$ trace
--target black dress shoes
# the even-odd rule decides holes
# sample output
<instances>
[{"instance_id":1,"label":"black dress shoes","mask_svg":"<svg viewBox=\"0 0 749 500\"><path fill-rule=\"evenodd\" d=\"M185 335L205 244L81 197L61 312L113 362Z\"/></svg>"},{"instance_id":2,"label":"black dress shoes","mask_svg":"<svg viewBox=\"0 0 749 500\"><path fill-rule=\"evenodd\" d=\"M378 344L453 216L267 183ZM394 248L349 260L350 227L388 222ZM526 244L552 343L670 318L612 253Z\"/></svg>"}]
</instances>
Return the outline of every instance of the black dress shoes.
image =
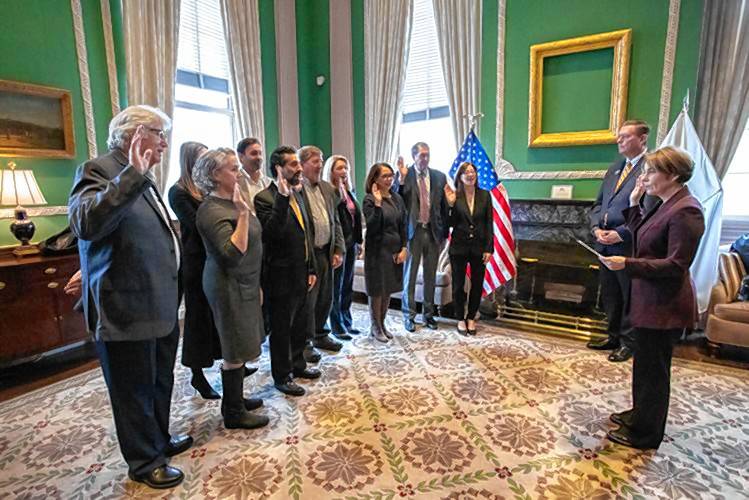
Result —
<instances>
[{"instance_id":1,"label":"black dress shoes","mask_svg":"<svg viewBox=\"0 0 749 500\"><path fill-rule=\"evenodd\" d=\"M128 472L128 475L131 480L142 483L154 489L165 489L174 487L180 484L184 480L184 475L181 470L178 469L165 464L152 470L151 472L143 475L136 475Z\"/></svg>"},{"instance_id":2,"label":"black dress shoes","mask_svg":"<svg viewBox=\"0 0 749 500\"><path fill-rule=\"evenodd\" d=\"M245 366L244 373L244 377L247 377L257 372L258 368L259 367L251 367Z\"/></svg>"},{"instance_id":3,"label":"black dress shoes","mask_svg":"<svg viewBox=\"0 0 749 500\"><path fill-rule=\"evenodd\" d=\"M336 339L345 341L352 340L352 336L347 333L335 333L334 331L333 335Z\"/></svg>"},{"instance_id":4,"label":"black dress shoes","mask_svg":"<svg viewBox=\"0 0 749 500\"><path fill-rule=\"evenodd\" d=\"M353 327L347 329L347 333L351 335L357 335L361 333L362 332L358 329Z\"/></svg>"},{"instance_id":5,"label":"black dress shoes","mask_svg":"<svg viewBox=\"0 0 749 500\"><path fill-rule=\"evenodd\" d=\"M405 318L404 321L404 328L409 332L415 332L416 329L415 326L414 320L409 318Z\"/></svg>"},{"instance_id":6,"label":"black dress shoes","mask_svg":"<svg viewBox=\"0 0 749 500\"><path fill-rule=\"evenodd\" d=\"M629 360L633 355L632 349L626 346L621 346L614 351L608 356L608 360L612 362L621 362Z\"/></svg>"},{"instance_id":7,"label":"black dress shoes","mask_svg":"<svg viewBox=\"0 0 749 500\"><path fill-rule=\"evenodd\" d=\"M193 442L193 438L187 434L182 436L176 436L171 437L169 442L166 447L164 452L165 456L170 457L180 454L187 450L192 446Z\"/></svg>"},{"instance_id":8,"label":"black dress shoes","mask_svg":"<svg viewBox=\"0 0 749 500\"><path fill-rule=\"evenodd\" d=\"M297 384L291 379L287 379L284 383L274 383L275 388L281 392L288 395L293 396L302 396L306 393L305 389Z\"/></svg>"},{"instance_id":9,"label":"black dress shoes","mask_svg":"<svg viewBox=\"0 0 749 500\"><path fill-rule=\"evenodd\" d=\"M298 378L307 379L318 379L321 375L321 370L314 368L306 368L303 370L294 370L293 373L294 377Z\"/></svg>"},{"instance_id":10,"label":"black dress shoes","mask_svg":"<svg viewBox=\"0 0 749 500\"><path fill-rule=\"evenodd\" d=\"M622 427L618 429L609 431L607 434L607 438L611 441L621 445L633 448L645 450L648 449L657 449L661 442L651 442L634 437L626 428Z\"/></svg>"},{"instance_id":11,"label":"black dress shoes","mask_svg":"<svg viewBox=\"0 0 749 500\"><path fill-rule=\"evenodd\" d=\"M631 409L623 412L614 413L609 416L610 421L618 425L627 427L631 427L632 421L633 411L635 410Z\"/></svg>"},{"instance_id":12,"label":"black dress shoes","mask_svg":"<svg viewBox=\"0 0 749 500\"><path fill-rule=\"evenodd\" d=\"M343 346L343 344L334 340L327 335L325 337L317 338L313 342L313 346L319 349L327 350L328 351L337 352L341 350Z\"/></svg>"},{"instance_id":13,"label":"black dress shoes","mask_svg":"<svg viewBox=\"0 0 749 500\"><path fill-rule=\"evenodd\" d=\"M620 345L619 340L614 340L610 338L607 338L603 340L593 340L589 341L586 345L587 348L595 350L610 350L617 349Z\"/></svg>"},{"instance_id":14,"label":"black dress shoes","mask_svg":"<svg viewBox=\"0 0 749 500\"><path fill-rule=\"evenodd\" d=\"M321 354L311 346L307 345L304 349L303 356L306 362L311 363L318 363L321 359Z\"/></svg>"},{"instance_id":15,"label":"black dress shoes","mask_svg":"<svg viewBox=\"0 0 749 500\"><path fill-rule=\"evenodd\" d=\"M438 329L438 325L435 319L433 318L426 318L425 320L425 324L429 329L436 330Z\"/></svg>"}]
</instances>

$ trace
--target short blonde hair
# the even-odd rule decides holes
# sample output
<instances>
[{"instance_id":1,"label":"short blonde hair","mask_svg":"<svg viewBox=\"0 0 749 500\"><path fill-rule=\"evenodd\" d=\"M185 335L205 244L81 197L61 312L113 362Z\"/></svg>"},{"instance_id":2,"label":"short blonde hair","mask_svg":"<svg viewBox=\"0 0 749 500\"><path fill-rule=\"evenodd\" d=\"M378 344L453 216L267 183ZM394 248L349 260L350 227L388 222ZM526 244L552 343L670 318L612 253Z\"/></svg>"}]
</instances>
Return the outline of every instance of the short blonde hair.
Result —
<instances>
[{"instance_id":1,"label":"short blonde hair","mask_svg":"<svg viewBox=\"0 0 749 500\"><path fill-rule=\"evenodd\" d=\"M691 179L693 171L693 161L689 153L677 147L671 146L666 146L645 155L645 159L648 164L658 171L670 176L676 175L678 183L683 184Z\"/></svg>"},{"instance_id":2,"label":"short blonde hair","mask_svg":"<svg viewBox=\"0 0 749 500\"><path fill-rule=\"evenodd\" d=\"M164 112L157 108L146 105L134 105L126 108L116 115L109 123L109 134L107 142L109 150L122 149L128 145L136 129L140 125L148 125L156 121L160 122L162 130L167 131L171 129L171 120Z\"/></svg>"},{"instance_id":3,"label":"short blonde hair","mask_svg":"<svg viewBox=\"0 0 749 500\"><path fill-rule=\"evenodd\" d=\"M192 170L192 177L193 181L197 187L205 196L215 191L217 184L214 178L215 172L222 167L224 163L229 156L237 156L235 151L230 148L223 147L209 150L199 157Z\"/></svg>"},{"instance_id":4,"label":"short blonde hair","mask_svg":"<svg viewBox=\"0 0 749 500\"><path fill-rule=\"evenodd\" d=\"M345 156L339 155L331 155L326 161L323 167L323 171L322 178L335 186L333 182L333 169L338 161L342 161L346 163L349 171L349 175L347 177L347 188L350 192L352 190L351 175L350 176L351 168L350 164Z\"/></svg>"}]
</instances>

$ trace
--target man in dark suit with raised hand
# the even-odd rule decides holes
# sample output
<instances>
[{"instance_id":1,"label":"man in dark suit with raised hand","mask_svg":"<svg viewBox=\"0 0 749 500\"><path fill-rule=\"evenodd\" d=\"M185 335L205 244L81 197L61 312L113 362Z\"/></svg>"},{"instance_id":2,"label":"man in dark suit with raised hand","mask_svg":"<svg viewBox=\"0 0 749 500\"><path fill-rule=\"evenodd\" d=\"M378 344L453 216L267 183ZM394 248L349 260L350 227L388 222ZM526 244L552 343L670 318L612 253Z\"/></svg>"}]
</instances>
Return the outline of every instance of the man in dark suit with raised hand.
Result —
<instances>
[{"instance_id":1,"label":"man in dark suit with raised hand","mask_svg":"<svg viewBox=\"0 0 749 500\"><path fill-rule=\"evenodd\" d=\"M108 143L110 152L86 162L78 168L69 202L69 220L72 231L78 237L82 280L81 293L87 328L93 334L109 394L120 449L128 465L130 478L154 488L170 488L183 482L183 472L167 465L167 458L187 450L192 444L191 436L171 437L168 429L174 366L179 336L177 312L179 302L178 277L180 262L180 244L162 199L155 186L151 170L160 160L167 147L166 136L171 121L162 111L148 106L131 106L121 112L110 121Z\"/></svg>"},{"instance_id":2,"label":"man in dark suit with raised hand","mask_svg":"<svg viewBox=\"0 0 749 500\"><path fill-rule=\"evenodd\" d=\"M430 153L429 146L423 142L417 142L411 149L414 164L407 169L402 158L398 158L399 180L398 192L404 200L408 214L408 255L404 272L404 289L402 297L402 308L406 331L415 331L416 306L415 301L415 289L419 266L423 258L423 315L426 326L431 329L436 329L434 296L435 292L437 265L444 243L448 235L448 207L444 192L446 177L444 173L429 168Z\"/></svg>"},{"instance_id":3,"label":"man in dark suit with raised hand","mask_svg":"<svg viewBox=\"0 0 749 500\"><path fill-rule=\"evenodd\" d=\"M618 151L624 157L611 164L604 178L595 203L590 214L590 227L595 239L596 250L605 256L630 256L632 251L632 237L624 219L623 211L629 207L629 198L644 164L644 156L647 150L647 141L650 128L646 122L639 120L630 120L623 123L618 132L617 139ZM608 319L608 337L602 341L590 341L587 345L590 349L603 350L613 350L608 359L613 362L629 360L633 356L634 342L632 330L627 316L630 290L630 277L622 271L613 271L601 265L600 276L602 303Z\"/></svg>"},{"instance_id":4,"label":"man in dark suit with raised hand","mask_svg":"<svg viewBox=\"0 0 749 500\"><path fill-rule=\"evenodd\" d=\"M271 370L275 387L283 393L294 396L303 396L306 391L293 380L297 378L314 379L320 377L320 370L307 368L303 354L309 323L309 292L316 283L314 244L314 225L308 212L309 202L302 188L302 169L295 149L288 146L280 146L270 155L270 168L275 177L274 183L256 195L254 201L256 212L263 229L263 255L262 288L267 301L271 323L270 346Z\"/></svg>"}]
</instances>

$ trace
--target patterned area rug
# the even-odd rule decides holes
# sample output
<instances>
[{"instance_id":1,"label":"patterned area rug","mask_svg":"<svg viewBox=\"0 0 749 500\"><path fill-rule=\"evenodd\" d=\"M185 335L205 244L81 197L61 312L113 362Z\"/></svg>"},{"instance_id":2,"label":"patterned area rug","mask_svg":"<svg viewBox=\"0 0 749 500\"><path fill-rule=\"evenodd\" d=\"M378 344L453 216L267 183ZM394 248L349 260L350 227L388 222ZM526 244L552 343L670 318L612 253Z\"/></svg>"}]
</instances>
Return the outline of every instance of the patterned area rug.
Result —
<instances>
[{"instance_id":1,"label":"patterned area rug","mask_svg":"<svg viewBox=\"0 0 749 500\"><path fill-rule=\"evenodd\" d=\"M218 402L199 399L189 385L189 371L178 366L172 417L174 432L188 432L197 439L194 448L171 461L186 473L184 484L172 490L154 491L129 480L118 450L104 382L97 369L0 405L0 498L232 498L363 499L422 498L487 499L510 498L745 498L749 480L749 378L744 371L675 360L667 440L657 452L638 452L605 441L609 413L629 407L630 364L609 364L603 354L585 349L583 343L514 332L484 325L476 338L461 338L446 321L437 332L422 329L406 336L395 311L388 322L397 331L396 342L384 346L362 335L349 343L339 355L323 357L323 379L305 384L309 395L298 399L287 398L272 388L266 353L260 363L261 370L248 379L253 394L266 398L264 412L272 421L266 429L247 431L223 429ZM356 306L356 324L362 329L366 324L366 309ZM212 368L208 376L218 385L218 372Z\"/></svg>"}]
</instances>

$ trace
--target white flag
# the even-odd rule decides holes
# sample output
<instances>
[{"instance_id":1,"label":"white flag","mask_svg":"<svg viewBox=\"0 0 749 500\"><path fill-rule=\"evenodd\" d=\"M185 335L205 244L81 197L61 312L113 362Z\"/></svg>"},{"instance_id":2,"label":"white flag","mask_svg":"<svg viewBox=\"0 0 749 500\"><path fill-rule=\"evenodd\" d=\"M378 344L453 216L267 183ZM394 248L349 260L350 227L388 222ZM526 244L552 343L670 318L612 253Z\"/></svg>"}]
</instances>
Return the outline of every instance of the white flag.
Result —
<instances>
[{"instance_id":1,"label":"white flag","mask_svg":"<svg viewBox=\"0 0 749 500\"><path fill-rule=\"evenodd\" d=\"M692 195L696 197L702 205L705 219L705 231L690 271L696 287L699 312L702 313L707 310L712 287L718 279L718 258L722 219L723 190L713 165L706 153L689 116L685 108L679 115L660 147L670 145L679 147L687 151L692 157L694 161L694 168L692 177L687 184Z\"/></svg>"}]
</instances>

